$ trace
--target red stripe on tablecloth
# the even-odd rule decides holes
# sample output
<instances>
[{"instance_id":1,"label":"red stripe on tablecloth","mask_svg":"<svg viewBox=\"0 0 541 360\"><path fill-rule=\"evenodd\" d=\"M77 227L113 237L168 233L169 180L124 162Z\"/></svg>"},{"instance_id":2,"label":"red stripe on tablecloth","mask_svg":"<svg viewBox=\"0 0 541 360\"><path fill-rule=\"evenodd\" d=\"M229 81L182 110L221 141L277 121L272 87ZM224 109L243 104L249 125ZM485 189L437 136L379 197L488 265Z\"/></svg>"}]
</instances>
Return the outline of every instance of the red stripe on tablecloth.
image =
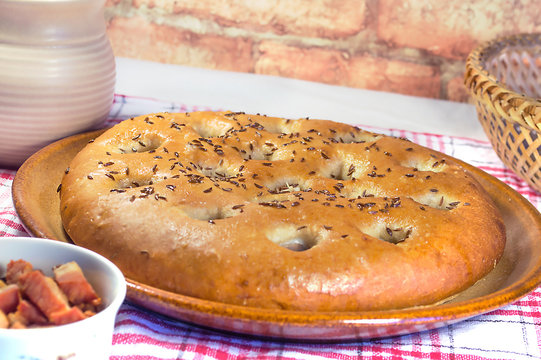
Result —
<instances>
[{"instance_id":1,"label":"red stripe on tablecloth","mask_svg":"<svg viewBox=\"0 0 541 360\"><path fill-rule=\"evenodd\" d=\"M537 341L538 346L541 346L541 317L536 317L534 320L535 326L536 324L535 329Z\"/></svg>"},{"instance_id":2,"label":"red stripe on tablecloth","mask_svg":"<svg viewBox=\"0 0 541 360\"><path fill-rule=\"evenodd\" d=\"M131 333L127 334L114 334L113 339L113 344L145 344L183 353L191 353L198 358L205 355L212 355L213 358L226 360L232 358L231 349L244 350L248 354L252 354L259 359L275 359L277 355L270 355L267 353L282 352L284 344L272 342L256 342L246 339L239 343L231 342L225 337L219 337L213 336L209 339L209 334L200 338L182 336L182 335L177 336L179 341L165 340L161 340L142 334ZM358 359L358 356L354 355L349 356L335 352L331 354L327 352L322 354L320 351L307 352L309 351L295 351L288 348L287 352L312 356L320 356L328 358L343 359ZM280 354L279 359L289 359L294 360L299 357ZM116 356L115 359L125 359L130 357ZM269 346L264 346L264 344L277 344L273 347Z\"/></svg>"},{"instance_id":3,"label":"red stripe on tablecloth","mask_svg":"<svg viewBox=\"0 0 541 360\"><path fill-rule=\"evenodd\" d=\"M115 355L109 357L109 360L178 360L178 357L172 357L168 358L152 356L148 355Z\"/></svg>"},{"instance_id":4,"label":"red stripe on tablecloth","mask_svg":"<svg viewBox=\"0 0 541 360\"><path fill-rule=\"evenodd\" d=\"M541 198L541 194L532 189L528 184L509 169L502 167L498 167L483 165L478 165L477 167L482 170L499 179L514 188L518 192L523 195L526 195L530 197Z\"/></svg>"},{"instance_id":5,"label":"red stripe on tablecloth","mask_svg":"<svg viewBox=\"0 0 541 360\"><path fill-rule=\"evenodd\" d=\"M113 344L143 344L154 345L169 349L176 350L178 344L185 343L192 341L212 344L215 346L205 345L205 352L212 348L220 353L219 347L225 347L233 348L238 351L250 353L257 349L258 354L275 352L280 350L284 345L279 342L267 342L261 341L253 342L247 339L233 335L226 337L204 330L196 331L190 331L190 328L180 328L176 327L177 331L172 333L168 333L160 332L144 323L139 321L136 316L129 319L124 319L116 323L117 331L124 326L133 326L140 327L147 331L161 336L162 340L158 340L150 334L139 334L130 332L117 334L113 339ZM348 352L354 354L359 347L355 345L339 344L335 345L333 350L329 352L330 346L325 349L314 345L314 350L308 350L302 344L288 343L288 350L295 353L313 356L324 353L326 358L343 358ZM168 329L175 330L174 326ZM351 356L356 359L356 354ZM187 352L191 349L183 349Z\"/></svg>"},{"instance_id":6,"label":"red stripe on tablecloth","mask_svg":"<svg viewBox=\"0 0 541 360\"><path fill-rule=\"evenodd\" d=\"M501 309L495 310L490 313L491 315L508 316L525 316L534 319L540 319L541 317L541 312L532 310L533 311L529 311L522 309L515 309L503 308L505 309ZM515 304L513 304L517 306L519 305ZM519 306L523 306L525 305L521 305Z\"/></svg>"},{"instance_id":7,"label":"red stripe on tablecloth","mask_svg":"<svg viewBox=\"0 0 541 360\"><path fill-rule=\"evenodd\" d=\"M363 344L363 352L367 351L373 354L371 358L378 359L382 359L380 358L388 359L389 357L385 355L388 355L392 357L389 358L393 359L413 358L416 359L431 359L431 352L426 352L409 350L400 348L401 345L385 346L381 346L377 345L365 346ZM356 359L360 359L357 356Z\"/></svg>"},{"instance_id":8,"label":"red stripe on tablecloth","mask_svg":"<svg viewBox=\"0 0 541 360\"><path fill-rule=\"evenodd\" d=\"M430 331L429 334L431 348L430 355L430 359L434 360L438 360L442 359L440 349L441 343L439 333L438 331ZM433 348L436 348L437 352L434 352Z\"/></svg>"},{"instance_id":9,"label":"red stripe on tablecloth","mask_svg":"<svg viewBox=\"0 0 541 360\"><path fill-rule=\"evenodd\" d=\"M521 178L509 169L505 167L498 167L486 165L478 165L477 167L483 170L484 171L495 174L497 176L502 176L506 177L506 180L510 180L522 185L522 184L526 184Z\"/></svg>"},{"instance_id":10,"label":"red stripe on tablecloth","mask_svg":"<svg viewBox=\"0 0 541 360\"><path fill-rule=\"evenodd\" d=\"M25 231L22 225L12 220L3 218L4 219L0 219L0 224L5 225L10 228L17 231ZM0 236L16 236L7 232L2 230L1 232L0 230ZM11 215L16 216L15 214L11 214Z\"/></svg>"},{"instance_id":11,"label":"red stripe on tablecloth","mask_svg":"<svg viewBox=\"0 0 541 360\"><path fill-rule=\"evenodd\" d=\"M425 142L426 146L432 149L434 149L434 146L432 141L432 137L425 137Z\"/></svg>"},{"instance_id":12,"label":"red stripe on tablecloth","mask_svg":"<svg viewBox=\"0 0 541 360\"><path fill-rule=\"evenodd\" d=\"M195 341L209 341L204 338L199 339L183 336L182 335L176 336L177 340L162 340L145 334L131 333L115 333L113 336L113 345L123 344L128 345L145 344L158 347L169 350L176 351L189 352L198 354L207 353L212 351L219 358L227 358L230 354L224 351L216 349L203 343L199 343ZM231 347L234 345L225 341L221 342ZM188 341L188 339L192 339L192 341Z\"/></svg>"},{"instance_id":13,"label":"red stripe on tablecloth","mask_svg":"<svg viewBox=\"0 0 541 360\"><path fill-rule=\"evenodd\" d=\"M6 170L2 170L0 173L0 179L13 180L13 179L15 175L15 171Z\"/></svg>"}]
</instances>

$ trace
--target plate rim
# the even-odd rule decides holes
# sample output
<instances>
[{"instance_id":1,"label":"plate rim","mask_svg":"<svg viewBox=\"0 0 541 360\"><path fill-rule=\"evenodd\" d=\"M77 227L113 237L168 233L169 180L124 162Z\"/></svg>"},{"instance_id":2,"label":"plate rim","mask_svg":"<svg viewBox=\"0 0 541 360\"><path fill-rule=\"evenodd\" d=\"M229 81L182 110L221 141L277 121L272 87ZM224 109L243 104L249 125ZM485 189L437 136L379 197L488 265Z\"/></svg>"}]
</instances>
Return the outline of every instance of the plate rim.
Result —
<instances>
[{"instance_id":1,"label":"plate rim","mask_svg":"<svg viewBox=\"0 0 541 360\"><path fill-rule=\"evenodd\" d=\"M337 328L345 326L354 327L377 327L398 325L407 326L420 324L425 325L451 323L459 321L491 311L509 304L525 296L541 285L541 261L537 267L529 270L524 276L503 288L485 295L457 302L401 309L369 311L323 312L296 311L247 307L197 298L171 292L157 288L126 278L128 289L127 299L138 305L144 304L138 297L141 293L160 302L164 299L174 299L166 305L176 307L181 306L185 310L206 315L228 319L273 324L279 326L287 322L288 326ZM33 170L39 165L42 156L61 150L67 144L96 137L108 129L102 129L69 136L57 141L41 149L26 160L16 173L12 185L12 196L15 209L25 229L31 236L61 241L51 236L36 226L34 215L25 209L26 196L22 190L25 177L31 176ZM511 200L518 201L520 207L536 219L537 231L541 234L541 214L529 201L508 185L491 175L459 159L451 157L475 176L482 184L486 183L507 193ZM163 314L171 316L152 307L141 305L144 307ZM254 333L239 331L244 334L259 335ZM192 322L184 319L176 318L183 321Z\"/></svg>"}]
</instances>

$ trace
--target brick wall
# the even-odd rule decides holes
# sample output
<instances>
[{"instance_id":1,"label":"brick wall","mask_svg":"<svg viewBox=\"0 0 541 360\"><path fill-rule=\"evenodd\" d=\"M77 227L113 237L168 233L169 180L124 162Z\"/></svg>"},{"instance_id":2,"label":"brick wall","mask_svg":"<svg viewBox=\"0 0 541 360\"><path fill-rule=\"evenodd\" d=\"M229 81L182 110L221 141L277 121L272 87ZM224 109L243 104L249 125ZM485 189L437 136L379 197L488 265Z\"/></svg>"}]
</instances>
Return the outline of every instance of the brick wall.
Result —
<instances>
[{"instance_id":1,"label":"brick wall","mask_svg":"<svg viewBox=\"0 0 541 360\"><path fill-rule=\"evenodd\" d=\"M105 11L109 35L115 54L119 56L206 68L282 76L345 86L387 91L457 101L467 101L468 97L462 82L465 58L475 45L500 35L524 32L541 32L541 3L537 0L457 0L453 1L431 0L174 0L108 0Z\"/></svg>"}]
</instances>

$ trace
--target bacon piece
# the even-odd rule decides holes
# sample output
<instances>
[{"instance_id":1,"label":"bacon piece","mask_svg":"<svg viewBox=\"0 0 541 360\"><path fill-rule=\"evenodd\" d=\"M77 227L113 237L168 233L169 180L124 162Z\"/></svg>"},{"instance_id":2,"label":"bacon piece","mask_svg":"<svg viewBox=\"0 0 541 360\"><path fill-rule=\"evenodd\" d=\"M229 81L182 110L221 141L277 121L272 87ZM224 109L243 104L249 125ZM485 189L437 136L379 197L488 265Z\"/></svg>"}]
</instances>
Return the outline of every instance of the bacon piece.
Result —
<instances>
[{"instance_id":1,"label":"bacon piece","mask_svg":"<svg viewBox=\"0 0 541 360\"><path fill-rule=\"evenodd\" d=\"M54 276L56 281L60 288L66 295L71 304L77 305L85 303L91 304L97 306L101 304L101 300L85 277L80 267L76 262L73 261L59 266L54 269Z\"/></svg>"},{"instance_id":2,"label":"bacon piece","mask_svg":"<svg viewBox=\"0 0 541 360\"><path fill-rule=\"evenodd\" d=\"M19 283L22 293L32 301L45 315L51 321L51 314L61 311L66 311L70 309L67 298L62 292L52 278L45 276L41 271L35 270L31 272L24 274L19 277Z\"/></svg>"},{"instance_id":3,"label":"bacon piece","mask_svg":"<svg viewBox=\"0 0 541 360\"><path fill-rule=\"evenodd\" d=\"M27 273L32 272L33 268L32 264L21 259L19 260L11 260L8 264L6 270L6 282L9 284L16 284L20 276Z\"/></svg>"},{"instance_id":4,"label":"bacon piece","mask_svg":"<svg viewBox=\"0 0 541 360\"><path fill-rule=\"evenodd\" d=\"M44 325L48 323L47 319L39 310L35 305L26 300L22 299L17 307L16 315L20 321L26 325Z\"/></svg>"},{"instance_id":5,"label":"bacon piece","mask_svg":"<svg viewBox=\"0 0 541 360\"><path fill-rule=\"evenodd\" d=\"M0 310L7 314L16 310L20 297L19 289L16 284L11 284L7 286L0 289Z\"/></svg>"},{"instance_id":6,"label":"bacon piece","mask_svg":"<svg viewBox=\"0 0 541 360\"><path fill-rule=\"evenodd\" d=\"M9 324L9 321L7 317L3 311L1 309L0 312L0 329L3 329L8 328Z\"/></svg>"},{"instance_id":7,"label":"bacon piece","mask_svg":"<svg viewBox=\"0 0 541 360\"><path fill-rule=\"evenodd\" d=\"M52 313L49 318L51 322L52 322L56 325L61 325L70 323L81 320L86 318L79 308L75 307L71 307L70 309L57 311Z\"/></svg>"}]
</instances>

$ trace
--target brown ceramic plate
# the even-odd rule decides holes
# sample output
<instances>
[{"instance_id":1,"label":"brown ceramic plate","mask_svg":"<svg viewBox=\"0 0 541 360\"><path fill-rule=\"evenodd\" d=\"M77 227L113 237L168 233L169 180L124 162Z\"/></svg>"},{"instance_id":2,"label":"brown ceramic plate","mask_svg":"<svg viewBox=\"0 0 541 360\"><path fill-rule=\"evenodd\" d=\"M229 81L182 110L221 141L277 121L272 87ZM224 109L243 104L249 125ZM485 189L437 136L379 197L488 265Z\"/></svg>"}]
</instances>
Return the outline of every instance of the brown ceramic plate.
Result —
<instances>
[{"instance_id":1,"label":"brown ceramic plate","mask_svg":"<svg viewBox=\"0 0 541 360\"><path fill-rule=\"evenodd\" d=\"M476 177L491 195L504 217L508 239L503 258L493 272L464 292L445 302L430 306L388 311L328 312L319 313L270 310L237 306L203 300L165 291L128 279L128 299L132 302L159 313L184 321L221 330L253 335L294 340L332 341L373 338L410 333L439 327L496 309L517 300L536 288L541 281L541 216L537 210L519 194L503 183L478 169L463 163ZM41 150L26 161L16 174L13 185L13 196L15 207L25 227L33 236L63 241L70 241L61 224L57 189L64 171L73 157L88 141L102 132L98 131L78 135L61 140Z\"/></svg>"}]
</instances>

